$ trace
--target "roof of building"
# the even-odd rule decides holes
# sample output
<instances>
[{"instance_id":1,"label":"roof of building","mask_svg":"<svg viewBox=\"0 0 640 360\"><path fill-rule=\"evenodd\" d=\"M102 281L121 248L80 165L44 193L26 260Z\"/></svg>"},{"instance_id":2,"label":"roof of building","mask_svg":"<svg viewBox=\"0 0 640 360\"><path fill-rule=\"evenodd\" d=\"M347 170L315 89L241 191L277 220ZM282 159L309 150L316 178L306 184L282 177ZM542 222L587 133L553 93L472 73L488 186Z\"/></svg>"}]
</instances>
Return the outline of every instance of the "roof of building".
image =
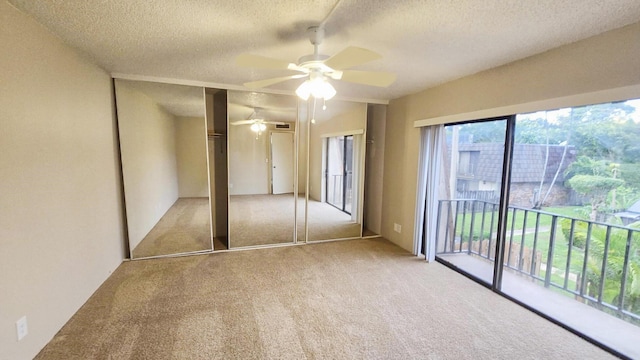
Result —
<instances>
[{"instance_id":1,"label":"roof of building","mask_svg":"<svg viewBox=\"0 0 640 360\"><path fill-rule=\"evenodd\" d=\"M639 215L640 215L640 200L639 200L636 202L627 209L627 212L631 212L636 213Z\"/></svg>"},{"instance_id":2,"label":"roof of building","mask_svg":"<svg viewBox=\"0 0 640 360\"><path fill-rule=\"evenodd\" d=\"M566 146L557 145L533 144L515 144L514 147L511 183L540 182L544 173L544 182L550 182L555 176L559 166L561 167L556 182L564 182L566 169L576 159L576 152L574 146L567 146L565 157L561 164L562 157ZM484 181L499 182L501 178L504 149L504 143L471 143L469 144L459 144L459 152L479 152L478 164L475 170L474 178ZM547 147L549 154L545 173L545 162Z\"/></svg>"}]
</instances>

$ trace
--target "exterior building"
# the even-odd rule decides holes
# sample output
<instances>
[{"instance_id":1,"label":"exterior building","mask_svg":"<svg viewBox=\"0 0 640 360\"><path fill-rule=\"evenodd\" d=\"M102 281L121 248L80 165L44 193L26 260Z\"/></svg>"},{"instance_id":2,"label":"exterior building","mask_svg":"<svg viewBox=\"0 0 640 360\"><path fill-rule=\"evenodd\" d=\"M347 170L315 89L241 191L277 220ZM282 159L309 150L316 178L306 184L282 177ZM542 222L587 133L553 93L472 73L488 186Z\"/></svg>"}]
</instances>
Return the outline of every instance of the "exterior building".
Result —
<instances>
[{"instance_id":1,"label":"exterior building","mask_svg":"<svg viewBox=\"0 0 640 360\"><path fill-rule=\"evenodd\" d=\"M640 221L640 200L636 202L625 211L613 214L621 219L624 225L628 225L635 222Z\"/></svg>"},{"instance_id":2,"label":"exterior building","mask_svg":"<svg viewBox=\"0 0 640 360\"><path fill-rule=\"evenodd\" d=\"M576 160L576 151L573 146L534 144L514 144L513 167L511 178L510 204L515 206L530 207L543 199L553 181L553 188L542 206L565 205L569 201L571 190L564 185L565 173L569 165ZM464 198L469 198L473 196L473 192L494 192L497 200L502 174L503 143L464 143L459 145L459 164L457 174L457 192ZM541 180L543 184L540 192Z\"/></svg>"}]
</instances>

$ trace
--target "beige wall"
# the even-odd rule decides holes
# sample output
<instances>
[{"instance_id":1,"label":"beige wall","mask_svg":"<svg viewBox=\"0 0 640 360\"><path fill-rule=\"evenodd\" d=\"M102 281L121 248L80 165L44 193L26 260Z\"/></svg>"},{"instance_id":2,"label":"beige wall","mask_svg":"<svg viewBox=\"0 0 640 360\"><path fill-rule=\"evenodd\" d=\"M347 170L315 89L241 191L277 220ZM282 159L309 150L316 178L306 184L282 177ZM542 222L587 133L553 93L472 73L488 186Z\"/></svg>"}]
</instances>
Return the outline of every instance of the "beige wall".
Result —
<instances>
[{"instance_id":1,"label":"beige wall","mask_svg":"<svg viewBox=\"0 0 640 360\"><path fill-rule=\"evenodd\" d=\"M268 151L269 129L265 130L258 138L256 133L252 131L248 125L229 126L229 195L266 194L270 193L269 168L269 155Z\"/></svg>"},{"instance_id":2,"label":"beige wall","mask_svg":"<svg viewBox=\"0 0 640 360\"><path fill-rule=\"evenodd\" d=\"M178 193L179 197L209 197L207 166L207 150L206 123L204 118L200 117L179 117L175 119L176 154L178 181Z\"/></svg>"},{"instance_id":3,"label":"beige wall","mask_svg":"<svg viewBox=\"0 0 640 360\"><path fill-rule=\"evenodd\" d=\"M177 173L175 117L169 113L147 96L129 87L127 81L116 80L116 95L124 185L130 248L134 249L178 198L178 177Z\"/></svg>"},{"instance_id":4,"label":"beige wall","mask_svg":"<svg viewBox=\"0 0 640 360\"><path fill-rule=\"evenodd\" d=\"M0 1L0 162L0 301L0 360L32 359L122 261L124 240L120 202L119 167L116 154L115 127L111 80L109 75L68 47L30 18L11 7L4 1ZM17 342L15 321L27 315L29 334L22 340Z\"/></svg>"},{"instance_id":5,"label":"beige wall","mask_svg":"<svg viewBox=\"0 0 640 360\"><path fill-rule=\"evenodd\" d=\"M541 108L580 105L586 102L603 102L628 98L640 97L640 46L640 22L632 25L571 44L516 62L441 85L416 94L391 101L388 108L385 147L385 160L383 194L383 214L382 235L404 248L411 251L413 244L419 141L419 130L413 126L415 121L478 111L489 116L501 111L517 112L521 110L531 111L531 102ZM402 233L393 232L393 223L402 225ZM442 122L442 118L423 122L424 124ZM603 91L625 87L622 91Z\"/></svg>"},{"instance_id":6,"label":"beige wall","mask_svg":"<svg viewBox=\"0 0 640 360\"><path fill-rule=\"evenodd\" d=\"M365 169L364 216L364 224L365 228L377 234L381 233L382 209L382 193L383 187L384 165L385 134L386 116L387 105L369 105L367 113L367 135Z\"/></svg>"}]
</instances>

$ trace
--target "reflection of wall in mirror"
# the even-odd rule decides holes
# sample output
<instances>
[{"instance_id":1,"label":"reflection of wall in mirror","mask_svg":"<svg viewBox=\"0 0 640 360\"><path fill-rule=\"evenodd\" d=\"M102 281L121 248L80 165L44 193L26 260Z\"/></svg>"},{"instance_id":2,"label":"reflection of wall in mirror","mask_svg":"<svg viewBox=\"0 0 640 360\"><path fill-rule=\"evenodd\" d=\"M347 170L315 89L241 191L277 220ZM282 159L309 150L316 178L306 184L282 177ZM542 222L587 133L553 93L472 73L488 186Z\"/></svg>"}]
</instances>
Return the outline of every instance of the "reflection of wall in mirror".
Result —
<instances>
[{"instance_id":1,"label":"reflection of wall in mirror","mask_svg":"<svg viewBox=\"0 0 640 360\"><path fill-rule=\"evenodd\" d=\"M266 130L259 134L251 130L249 125L230 126L229 131L229 191L230 195L270 194L270 173L269 169L270 165L270 132L276 130L275 125L268 124ZM294 131L294 124L290 124L290 131Z\"/></svg>"},{"instance_id":2,"label":"reflection of wall in mirror","mask_svg":"<svg viewBox=\"0 0 640 360\"><path fill-rule=\"evenodd\" d=\"M205 131L205 122L204 118L198 117L180 117L176 119L176 151L179 197L209 197L208 185Z\"/></svg>"},{"instance_id":3,"label":"reflection of wall in mirror","mask_svg":"<svg viewBox=\"0 0 640 360\"><path fill-rule=\"evenodd\" d=\"M129 87L126 82L117 82L116 92L122 162L130 246L132 250L147 234L179 197L208 197L204 125L204 118L179 118L169 113L147 96ZM201 141L194 141L193 135L200 137Z\"/></svg>"},{"instance_id":4,"label":"reflection of wall in mirror","mask_svg":"<svg viewBox=\"0 0 640 360\"><path fill-rule=\"evenodd\" d=\"M117 105L122 162L130 246L131 250L140 242L178 198L178 190L177 169L175 153L175 125L173 116L145 95L127 86L126 82L118 82L116 86Z\"/></svg>"},{"instance_id":5,"label":"reflection of wall in mirror","mask_svg":"<svg viewBox=\"0 0 640 360\"><path fill-rule=\"evenodd\" d=\"M229 127L229 191L230 195L269 194L268 167L268 130L264 131L259 135L251 129L249 125L238 125Z\"/></svg>"}]
</instances>

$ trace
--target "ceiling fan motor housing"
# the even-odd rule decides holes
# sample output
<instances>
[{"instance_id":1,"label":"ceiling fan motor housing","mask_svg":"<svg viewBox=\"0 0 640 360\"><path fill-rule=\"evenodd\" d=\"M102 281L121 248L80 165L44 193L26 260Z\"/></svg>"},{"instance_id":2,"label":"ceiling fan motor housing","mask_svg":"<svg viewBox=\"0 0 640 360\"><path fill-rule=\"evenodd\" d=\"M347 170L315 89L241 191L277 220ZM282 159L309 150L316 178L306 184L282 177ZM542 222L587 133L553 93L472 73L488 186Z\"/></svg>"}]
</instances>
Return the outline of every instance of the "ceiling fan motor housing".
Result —
<instances>
[{"instance_id":1,"label":"ceiling fan motor housing","mask_svg":"<svg viewBox=\"0 0 640 360\"><path fill-rule=\"evenodd\" d=\"M316 26L312 26L307 29L307 31L310 42L315 46L317 46L321 44L323 40L325 35L325 31L323 27Z\"/></svg>"}]
</instances>

